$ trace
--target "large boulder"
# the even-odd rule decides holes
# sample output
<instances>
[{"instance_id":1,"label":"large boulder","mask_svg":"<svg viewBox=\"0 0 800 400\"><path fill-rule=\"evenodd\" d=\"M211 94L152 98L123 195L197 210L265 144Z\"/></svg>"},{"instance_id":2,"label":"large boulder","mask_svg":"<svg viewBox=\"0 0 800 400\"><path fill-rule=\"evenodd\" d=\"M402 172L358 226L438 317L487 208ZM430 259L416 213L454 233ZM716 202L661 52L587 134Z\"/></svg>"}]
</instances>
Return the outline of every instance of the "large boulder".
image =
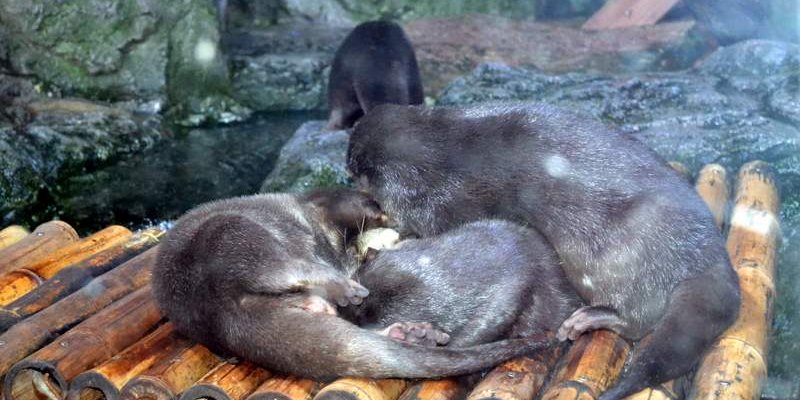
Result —
<instances>
[{"instance_id":1,"label":"large boulder","mask_svg":"<svg viewBox=\"0 0 800 400\"><path fill-rule=\"evenodd\" d=\"M298 192L314 188L335 186L348 184L349 178L346 168L346 156L349 134L346 130L330 131L325 129L326 121L310 121L300 127L282 149L275 167L262 184L260 192Z\"/></svg>"},{"instance_id":2,"label":"large boulder","mask_svg":"<svg viewBox=\"0 0 800 400\"><path fill-rule=\"evenodd\" d=\"M219 34L212 1L177 0L166 2L155 0L128 1L102 0L55 2L43 0L8 0L0 3L0 64L8 66L12 73L32 77L43 89L56 95L74 96L103 101L165 102L168 96L175 103L177 119L205 120L194 115L205 112L211 120L229 120L234 115L247 113L229 98L230 92L225 64L218 51L207 49L216 47ZM190 89L186 87L188 77L193 77Z\"/></svg>"},{"instance_id":3,"label":"large boulder","mask_svg":"<svg viewBox=\"0 0 800 400\"><path fill-rule=\"evenodd\" d=\"M0 216L3 226L13 221L18 211L30 215L59 215L54 208L53 199L58 196L60 182L67 177L80 174L102 165L111 163L125 156L139 152L151 146L161 138L159 118L151 115L141 116L122 109L82 100L64 100L38 99L24 106L28 116L24 123L16 125L0 125ZM32 223L42 222L32 219Z\"/></svg>"}]
</instances>

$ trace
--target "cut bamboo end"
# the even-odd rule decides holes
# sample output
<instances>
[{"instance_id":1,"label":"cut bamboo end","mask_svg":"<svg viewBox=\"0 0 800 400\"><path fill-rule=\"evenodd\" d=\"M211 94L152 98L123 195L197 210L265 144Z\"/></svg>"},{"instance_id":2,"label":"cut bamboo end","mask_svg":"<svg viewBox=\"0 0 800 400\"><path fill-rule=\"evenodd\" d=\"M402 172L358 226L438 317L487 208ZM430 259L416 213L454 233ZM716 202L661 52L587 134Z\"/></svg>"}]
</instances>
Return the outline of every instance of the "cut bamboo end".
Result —
<instances>
[{"instance_id":1,"label":"cut bamboo end","mask_svg":"<svg viewBox=\"0 0 800 400\"><path fill-rule=\"evenodd\" d=\"M69 225L61 221L50 221L38 226L32 233L16 243L4 249L0 250L0 275L4 274L38 261L47 257L52 253L62 247L77 241L79 237L76 231Z\"/></svg>"},{"instance_id":2,"label":"cut bamboo end","mask_svg":"<svg viewBox=\"0 0 800 400\"><path fill-rule=\"evenodd\" d=\"M669 381L652 388L648 388L636 394L627 397L626 400L674 400L683 398L677 390L677 385L675 380Z\"/></svg>"},{"instance_id":3,"label":"cut bamboo end","mask_svg":"<svg viewBox=\"0 0 800 400\"><path fill-rule=\"evenodd\" d=\"M128 400L146 398L150 400L162 400L173 399L223 361L202 345L197 344L161 358L145 372L131 380L122 388L119 399Z\"/></svg>"},{"instance_id":4,"label":"cut bamboo end","mask_svg":"<svg viewBox=\"0 0 800 400\"><path fill-rule=\"evenodd\" d=\"M4 306L16 300L37 288L44 280L39 276L33 272L26 269L20 269L10 272L0 277L0 306Z\"/></svg>"},{"instance_id":5,"label":"cut bamboo end","mask_svg":"<svg viewBox=\"0 0 800 400\"><path fill-rule=\"evenodd\" d=\"M540 352L535 357L522 357L504 363L494 369L475 387L468 397L468 400L487 400L491 399L504 400L525 400L534 398L546 381L553 366L560 355L560 346Z\"/></svg>"},{"instance_id":6,"label":"cut bamboo end","mask_svg":"<svg viewBox=\"0 0 800 400\"><path fill-rule=\"evenodd\" d=\"M280 376L268 379L251 393L245 400L311 400L317 393L322 386L321 383L308 379Z\"/></svg>"},{"instance_id":7,"label":"cut bamboo end","mask_svg":"<svg viewBox=\"0 0 800 400\"><path fill-rule=\"evenodd\" d=\"M465 388L456 379L443 379L441 380L428 380L416 383L403 392L399 399L402 400L459 400L464 398L466 394Z\"/></svg>"},{"instance_id":8,"label":"cut bamboo end","mask_svg":"<svg viewBox=\"0 0 800 400\"><path fill-rule=\"evenodd\" d=\"M709 208L714 218L715 223L721 230L726 216L726 211L730 196L730 192L727 180L727 172L720 164L708 164L701 169L695 184L696 191L705 202Z\"/></svg>"},{"instance_id":9,"label":"cut bamboo end","mask_svg":"<svg viewBox=\"0 0 800 400\"><path fill-rule=\"evenodd\" d=\"M23 227L16 225L11 226L7 227L0 231L0 250L8 247L20 241L24 238L29 234L28 230Z\"/></svg>"},{"instance_id":10,"label":"cut bamboo end","mask_svg":"<svg viewBox=\"0 0 800 400\"><path fill-rule=\"evenodd\" d=\"M777 241L780 230L778 216L779 199L772 172L766 163L755 161L744 165L739 171L735 200L727 246L731 261L738 274L742 297L739 315L735 323L724 333L700 363L695 376L691 397L695 399L713 399L728 398L757 399L767 372L767 358L769 330L772 319L772 309L775 296L774 278Z\"/></svg>"},{"instance_id":11,"label":"cut bamboo end","mask_svg":"<svg viewBox=\"0 0 800 400\"><path fill-rule=\"evenodd\" d=\"M151 248L142 254L97 278L79 290L38 313L18 323L19 316L0 314L0 318L9 317L0 321L0 327L8 330L0 336L0 341L5 343L0 349L0 376L6 373L13 364L37 350L54 337L64 332L70 327L97 313L108 305L142 287L149 282L152 268L155 262L156 248Z\"/></svg>"},{"instance_id":12,"label":"cut bamboo end","mask_svg":"<svg viewBox=\"0 0 800 400\"><path fill-rule=\"evenodd\" d=\"M688 181L691 181L692 177L691 171L683 163L676 161L669 161L668 164L672 169L679 173L682 177Z\"/></svg>"},{"instance_id":13,"label":"cut bamboo end","mask_svg":"<svg viewBox=\"0 0 800 400\"><path fill-rule=\"evenodd\" d=\"M271 373L248 362L238 364L234 364L226 363L219 366L210 372L194 385L188 389L180 396L180 400L193 400L197 399L220 400L239 400L243 399L250 394L266 380L271 376Z\"/></svg>"},{"instance_id":14,"label":"cut bamboo end","mask_svg":"<svg viewBox=\"0 0 800 400\"><path fill-rule=\"evenodd\" d=\"M84 260L96 254L128 241L133 234L131 231L124 227L116 225L112 225L92 234L87 237L67 246L56 252L52 256L35 263L28 264L25 268L37 274L45 279L50 278L63 268Z\"/></svg>"},{"instance_id":15,"label":"cut bamboo end","mask_svg":"<svg viewBox=\"0 0 800 400\"><path fill-rule=\"evenodd\" d=\"M630 350L630 345L623 339L612 332L604 330L599 330L582 335L571 347L563 359L562 364L542 398L547 400L560 399L593 399L613 384L621 371Z\"/></svg>"},{"instance_id":16,"label":"cut bamboo end","mask_svg":"<svg viewBox=\"0 0 800 400\"><path fill-rule=\"evenodd\" d=\"M4 306L18 299L38 287L45 279L49 279L58 272L68 266L87 259L96 254L125 242L133 234L127 229L120 226L110 226L88 237L65 246L51 255L40 260L0 276L0 305Z\"/></svg>"},{"instance_id":17,"label":"cut bamboo end","mask_svg":"<svg viewBox=\"0 0 800 400\"><path fill-rule=\"evenodd\" d=\"M11 367L5 377L3 385L3 394L7 400L37 400L36 392L26 389L35 386L36 381L32 380L38 376L31 371L37 371L45 375L52 383L51 388L57 389L58 399L63 399L66 394L67 382L78 374L110 358L146 334L162 317L153 300L150 287L140 289L73 328L53 342ZM22 397L13 395L16 392L22 393Z\"/></svg>"},{"instance_id":18,"label":"cut bamboo end","mask_svg":"<svg viewBox=\"0 0 800 400\"><path fill-rule=\"evenodd\" d=\"M0 333L8 327L3 321L9 319L18 320L44 309L64 297L86 285L90 280L131 259L157 243L164 232L158 229L149 229L132 236L128 241L101 252L79 263L59 271L55 276L39 284L36 288L9 302L12 297L2 295L10 289L0 290L0 305L5 305L0 311ZM23 289L13 292L14 297L34 284L23 281ZM26 269L16 271L11 274L23 273ZM38 276L34 275L33 280Z\"/></svg>"},{"instance_id":19,"label":"cut bamboo end","mask_svg":"<svg viewBox=\"0 0 800 400\"><path fill-rule=\"evenodd\" d=\"M335 381L322 389L314 398L314 400L396 400L409 385L407 381L399 379L385 379L377 380L361 378L343 378Z\"/></svg>"},{"instance_id":20,"label":"cut bamboo end","mask_svg":"<svg viewBox=\"0 0 800 400\"><path fill-rule=\"evenodd\" d=\"M173 353L178 349L188 348L191 344L189 340L178 334L171 323L166 323L154 331L99 366L78 375L71 382L67 396L68 400L91 400L102 399L115 400L119 399L121 388L136 376L151 368L158 359Z\"/></svg>"}]
</instances>

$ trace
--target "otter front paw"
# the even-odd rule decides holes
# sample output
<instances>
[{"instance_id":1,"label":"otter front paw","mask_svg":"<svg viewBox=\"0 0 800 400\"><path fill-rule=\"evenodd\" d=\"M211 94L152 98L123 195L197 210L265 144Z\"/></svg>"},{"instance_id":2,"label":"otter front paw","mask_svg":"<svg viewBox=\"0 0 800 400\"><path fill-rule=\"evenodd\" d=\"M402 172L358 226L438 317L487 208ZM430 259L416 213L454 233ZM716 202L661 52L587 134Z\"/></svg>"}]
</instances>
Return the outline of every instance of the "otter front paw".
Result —
<instances>
[{"instance_id":1,"label":"otter front paw","mask_svg":"<svg viewBox=\"0 0 800 400\"><path fill-rule=\"evenodd\" d=\"M431 346L444 345L448 343L450 338L448 334L435 328L430 323L410 322L401 322L390 325L379 333L396 340L412 344Z\"/></svg>"},{"instance_id":2,"label":"otter front paw","mask_svg":"<svg viewBox=\"0 0 800 400\"><path fill-rule=\"evenodd\" d=\"M364 298L370 294L368 290L357 282L351 279L344 279L340 280L332 281L322 287L325 292L324 296L341 307L345 307L352 304L354 305L358 305L362 303Z\"/></svg>"}]
</instances>

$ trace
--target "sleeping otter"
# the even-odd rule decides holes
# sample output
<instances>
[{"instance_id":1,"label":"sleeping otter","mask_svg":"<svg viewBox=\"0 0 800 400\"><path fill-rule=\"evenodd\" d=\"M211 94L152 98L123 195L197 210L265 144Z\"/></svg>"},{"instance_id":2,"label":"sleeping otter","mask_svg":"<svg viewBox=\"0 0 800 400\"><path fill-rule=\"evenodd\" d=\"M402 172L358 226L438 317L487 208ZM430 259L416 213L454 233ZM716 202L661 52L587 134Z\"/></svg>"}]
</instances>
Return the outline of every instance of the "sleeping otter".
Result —
<instances>
[{"instance_id":1,"label":"sleeping otter","mask_svg":"<svg viewBox=\"0 0 800 400\"><path fill-rule=\"evenodd\" d=\"M433 108L387 105L376 107L356 125L349 144L348 167L361 186L367 189L404 231L425 237L438 234L475 219L500 218L522 222L540 231L562 259L567 276L588 306L580 308L560 327L559 338L572 339L591 329L610 329L628 339L640 340L627 371L600 399L618 399L688 372L720 333L733 323L739 310L740 294L737 277L730 264L723 241L707 208L695 191L650 150L633 138L590 118L540 104L493 104L459 108Z\"/></svg>"},{"instance_id":2,"label":"sleeping otter","mask_svg":"<svg viewBox=\"0 0 800 400\"><path fill-rule=\"evenodd\" d=\"M394 248L373 253L355 274L355 279L371 291L361 305L349 306L342 313L361 326L380 328L398 321L428 321L449 335L449 346L471 346L507 338L532 337L555 334L561 323L581 305L579 297L568 281L552 248L538 232L504 220L484 220L466 224L443 234L424 238L404 240Z\"/></svg>"},{"instance_id":3,"label":"sleeping otter","mask_svg":"<svg viewBox=\"0 0 800 400\"><path fill-rule=\"evenodd\" d=\"M179 331L221 354L242 357L275 371L324 380L342 376L423 378L465 374L481 370L513 357L539 349L549 344L547 340L515 339L462 348L429 347L401 342L355 325L337 316L335 306L359 305L369 292L361 285L349 278L356 266L345 250L346 241L351 233L380 224L384 217L376 203L363 193L341 189L297 195L267 194L217 201L200 206L182 216L160 245L153 280L153 287L157 302ZM394 338L400 337L426 344L442 344L448 338L425 321L394 321L382 332Z\"/></svg>"}]
</instances>

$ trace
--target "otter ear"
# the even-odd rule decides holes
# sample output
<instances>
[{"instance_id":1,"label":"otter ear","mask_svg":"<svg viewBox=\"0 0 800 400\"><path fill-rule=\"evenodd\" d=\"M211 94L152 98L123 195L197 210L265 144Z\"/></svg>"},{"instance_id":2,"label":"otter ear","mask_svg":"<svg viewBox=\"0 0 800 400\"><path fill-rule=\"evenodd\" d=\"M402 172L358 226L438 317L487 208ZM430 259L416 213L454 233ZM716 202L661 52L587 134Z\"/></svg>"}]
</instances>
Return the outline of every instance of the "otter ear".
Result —
<instances>
[{"instance_id":1,"label":"otter ear","mask_svg":"<svg viewBox=\"0 0 800 400\"><path fill-rule=\"evenodd\" d=\"M376 248L368 247L364 257L364 262L370 262L376 258L379 252Z\"/></svg>"}]
</instances>

